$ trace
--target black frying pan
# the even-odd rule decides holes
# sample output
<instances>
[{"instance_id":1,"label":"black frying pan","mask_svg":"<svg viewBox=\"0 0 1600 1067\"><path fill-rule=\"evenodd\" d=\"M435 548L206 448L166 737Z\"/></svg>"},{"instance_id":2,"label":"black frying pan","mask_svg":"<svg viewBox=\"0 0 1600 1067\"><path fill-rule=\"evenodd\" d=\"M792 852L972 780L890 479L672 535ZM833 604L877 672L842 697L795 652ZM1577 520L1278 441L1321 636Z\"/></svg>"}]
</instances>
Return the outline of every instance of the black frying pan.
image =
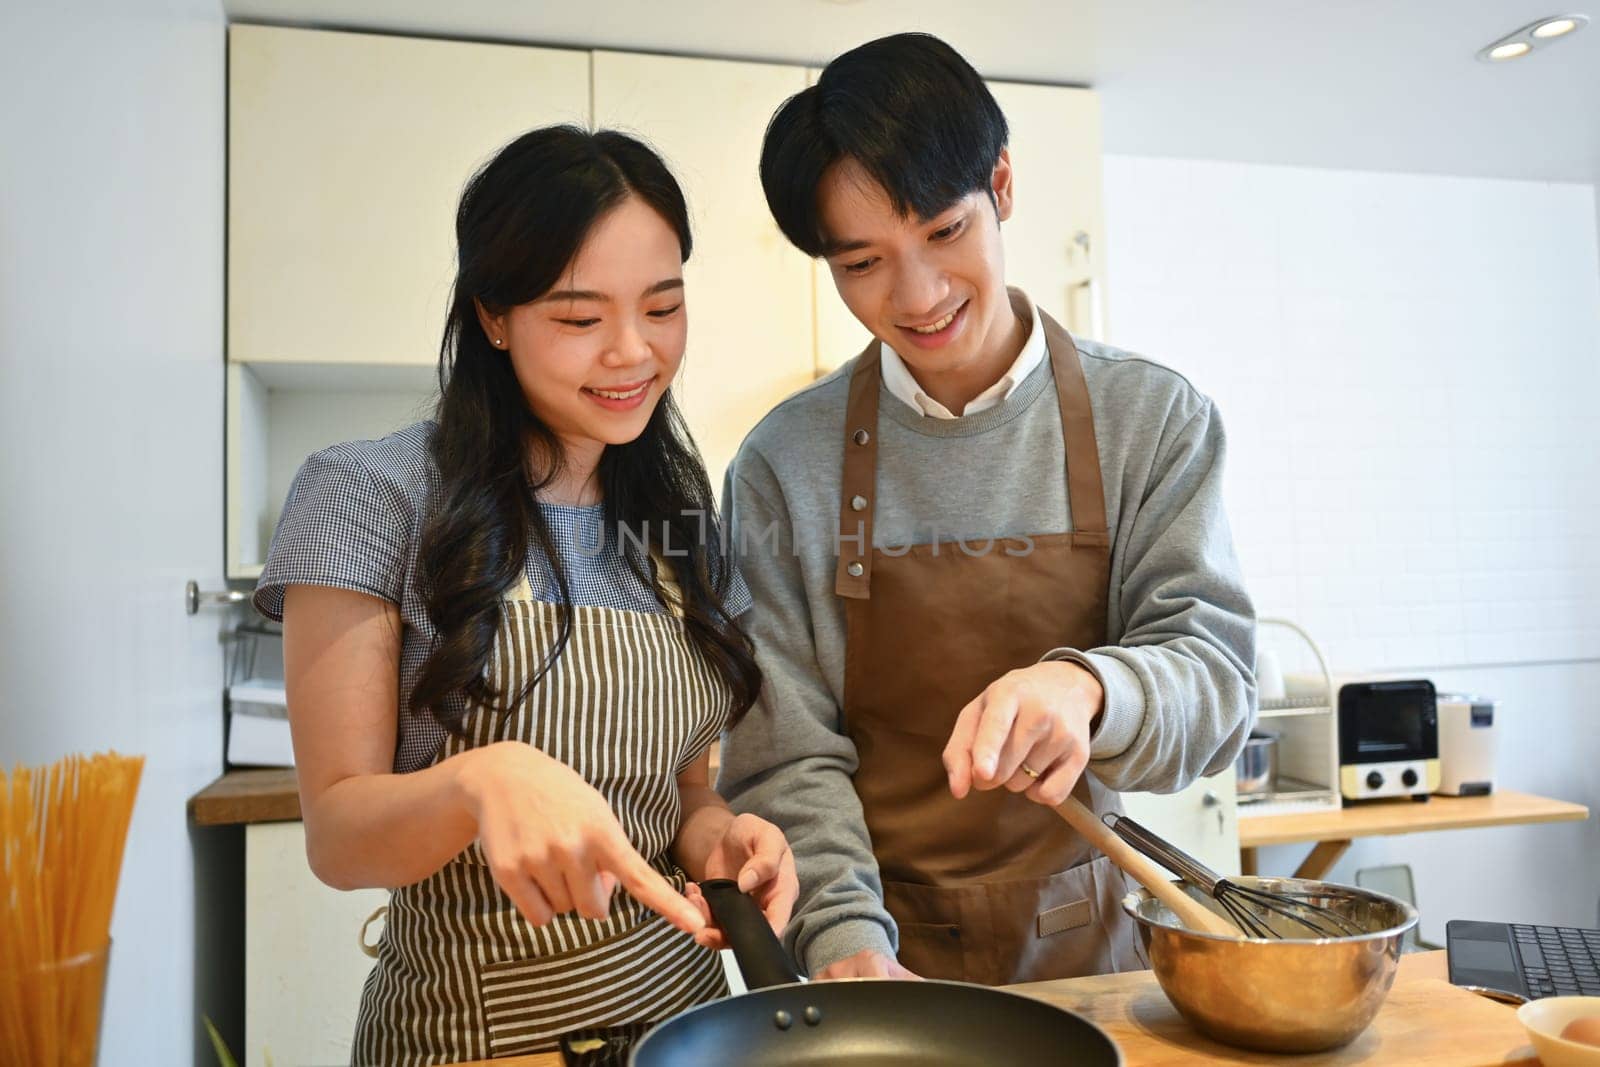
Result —
<instances>
[{"instance_id":1,"label":"black frying pan","mask_svg":"<svg viewBox=\"0 0 1600 1067\"><path fill-rule=\"evenodd\" d=\"M1073 1067L1122 1067L1121 1053L1105 1033L1082 1017L1038 1000L979 985L943 981L851 980L803 984L753 899L740 892L731 880L708 880L700 885L717 922L726 935L750 992L703 1005L674 1017L651 1031L632 1051L630 1067L729 1067L758 1064L762 1067L984 1067L1066 1065Z\"/></svg>"}]
</instances>

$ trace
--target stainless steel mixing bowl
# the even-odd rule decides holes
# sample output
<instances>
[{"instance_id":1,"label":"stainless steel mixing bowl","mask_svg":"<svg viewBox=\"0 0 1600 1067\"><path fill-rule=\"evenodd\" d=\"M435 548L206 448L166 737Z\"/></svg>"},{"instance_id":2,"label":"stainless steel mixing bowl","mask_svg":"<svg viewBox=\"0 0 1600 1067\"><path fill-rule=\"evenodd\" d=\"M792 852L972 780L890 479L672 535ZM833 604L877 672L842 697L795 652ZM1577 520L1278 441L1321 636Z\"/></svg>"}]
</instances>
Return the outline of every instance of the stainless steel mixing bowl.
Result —
<instances>
[{"instance_id":1,"label":"stainless steel mixing bowl","mask_svg":"<svg viewBox=\"0 0 1600 1067\"><path fill-rule=\"evenodd\" d=\"M1186 930L1167 907L1142 889L1123 898L1123 909L1134 918L1159 984L1181 1015L1199 1031L1222 1043L1243 1048L1277 1052L1314 1052L1346 1045L1371 1023L1392 985L1400 957L1402 936L1419 921L1416 909L1401 900L1359 888L1305 879L1240 876L1229 880L1269 892L1308 893L1307 902L1332 908L1370 932L1358 936L1314 940L1225 938ZM1178 883L1191 896L1217 907L1196 889Z\"/></svg>"},{"instance_id":2,"label":"stainless steel mixing bowl","mask_svg":"<svg viewBox=\"0 0 1600 1067\"><path fill-rule=\"evenodd\" d=\"M1236 790L1241 797L1274 792L1277 788L1278 768L1278 735L1268 731L1252 730L1242 751L1236 760Z\"/></svg>"}]
</instances>

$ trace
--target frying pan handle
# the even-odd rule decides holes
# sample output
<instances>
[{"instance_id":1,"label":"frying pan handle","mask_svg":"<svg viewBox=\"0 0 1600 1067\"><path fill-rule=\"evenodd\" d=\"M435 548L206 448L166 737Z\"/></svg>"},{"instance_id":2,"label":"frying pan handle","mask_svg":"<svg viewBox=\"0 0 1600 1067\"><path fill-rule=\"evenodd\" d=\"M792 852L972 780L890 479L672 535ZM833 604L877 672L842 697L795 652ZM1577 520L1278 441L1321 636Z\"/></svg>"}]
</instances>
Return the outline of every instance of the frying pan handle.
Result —
<instances>
[{"instance_id":1,"label":"frying pan handle","mask_svg":"<svg viewBox=\"0 0 1600 1067\"><path fill-rule=\"evenodd\" d=\"M796 983L800 978L786 952L754 899L739 890L736 882L726 879L709 879L699 883L716 922L726 937L747 987L753 989Z\"/></svg>"}]
</instances>

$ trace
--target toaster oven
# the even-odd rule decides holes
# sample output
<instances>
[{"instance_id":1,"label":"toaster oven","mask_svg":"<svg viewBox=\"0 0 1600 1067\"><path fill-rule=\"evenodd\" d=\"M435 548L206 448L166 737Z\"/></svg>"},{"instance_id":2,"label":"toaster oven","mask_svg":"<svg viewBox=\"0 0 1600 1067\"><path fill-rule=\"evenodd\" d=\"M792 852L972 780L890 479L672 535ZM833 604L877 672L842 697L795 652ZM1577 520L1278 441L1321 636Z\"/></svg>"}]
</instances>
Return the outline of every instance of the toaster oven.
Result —
<instances>
[{"instance_id":1,"label":"toaster oven","mask_svg":"<svg viewBox=\"0 0 1600 1067\"><path fill-rule=\"evenodd\" d=\"M1423 801L1440 786L1437 695L1431 680L1399 680L1395 681L1347 681L1338 686L1337 705L1340 758L1340 791L1346 802L1382 798L1408 797Z\"/></svg>"}]
</instances>

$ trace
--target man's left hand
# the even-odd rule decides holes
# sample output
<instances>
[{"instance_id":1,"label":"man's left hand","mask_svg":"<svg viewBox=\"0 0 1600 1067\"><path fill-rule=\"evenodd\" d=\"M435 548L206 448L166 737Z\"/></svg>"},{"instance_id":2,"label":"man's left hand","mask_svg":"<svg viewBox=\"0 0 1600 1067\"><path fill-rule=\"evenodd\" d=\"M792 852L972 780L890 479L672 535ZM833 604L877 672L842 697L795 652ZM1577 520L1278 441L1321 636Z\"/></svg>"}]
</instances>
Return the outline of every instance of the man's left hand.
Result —
<instances>
[{"instance_id":1,"label":"man's left hand","mask_svg":"<svg viewBox=\"0 0 1600 1067\"><path fill-rule=\"evenodd\" d=\"M962 710L942 756L953 797L964 798L972 788L991 790L1002 786L1052 808L1065 800L1087 765L1092 727L1103 706L1104 689L1093 673L1077 663L1051 660L1011 671L991 684Z\"/></svg>"}]
</instances>

